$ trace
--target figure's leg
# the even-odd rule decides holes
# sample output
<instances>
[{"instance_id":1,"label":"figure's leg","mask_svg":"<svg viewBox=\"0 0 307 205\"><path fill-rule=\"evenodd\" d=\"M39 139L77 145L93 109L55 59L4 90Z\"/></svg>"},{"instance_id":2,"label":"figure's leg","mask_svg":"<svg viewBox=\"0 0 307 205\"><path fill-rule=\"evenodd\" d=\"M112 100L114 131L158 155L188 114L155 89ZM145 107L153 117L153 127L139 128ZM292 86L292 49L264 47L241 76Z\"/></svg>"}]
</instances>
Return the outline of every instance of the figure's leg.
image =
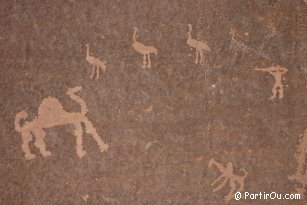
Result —
<instances>
[{"instance_id":1,"label":"figure's leg","mask_svg":"<svg viewBox=\"0 0 307 205\"><path fill-rule=\"evenodd\" d=\"M31 153L29 145L29 143L32 139L32 134L29 132L23 132L21 133L22 137L22 151L23 149L25 159L30 160L35 158L35 155Z\"/></svg>"},{"instance_id":2,"label":"figure's leg","mask_svg":"<svg viewBox=\"0 0 307 205\"><path fill-rule=\"evenodd\" d=\"M225 196L225 200L228 202L229 201L233 198L234 198L235 188L236 190L236 185L234 180L230 180L230 185L231 189L229 193Z\"/></svg>"},{"instance_id":3,"label":"figure's leg","mask_svg":"<svg viewBox=\"0 0 307 205\"><path fill-rule=\"evenodd\" d=\"M84 150L83 149L83 132L82 128L81 123L75 123L74 125L75 127L74 134L76 137L76 151L79 158L81 158L86 155L87 152Z\"/></svg>"},{"instance_id":4,"label":"figure's leg","mask_svg":"<svg viewBox=\"0 0 307 205\"><path fill-rule=\"evenodd\" d=\"M143 57L143 63L142 68L146 68L146 54L144 54Z\"/></svg>"},{"instance_id":5,"label":"figure's leg","mask_svg":"<svg viewBox=\"0 0 307 205\"><path fill-rule=\"evenodd\" d=\"M195 52L196 57L195 60L195 64L198 64L199 60L198 61L199 56L198 49L196 49L196 54Z\"/></svg>"},{"instance_id":6,"label":"figure's leg","mask_svg":"<svg viewBox=\"0 0 307 205\"><path fill-rule=\"evenodd\" d=\"M147 54L148 61L148 65L147 68L151 68L151 59L150 54Z\"/></svg>"},{"instance_id":7,"label":"figure's leg","mask_svg":"<svg viewBox=\"0 0 307 205\"><path fill-rule=\"evenodd\" d=\"M301 151L297 157L298 164L297 169L296 175L300 175L304 173L304 170L306 158L306 153L302 152Z\"/></svg>"},{"instance_id":8,"label":"figure's leg","mask_svg":"<svg viewBox=\"0 0 307 205\"><path fill-rule=\"evenodd\" d=\"M47 157L51 155L51 152L46 150L46 145L44 139L46 135L45 131L42 129L35 129L34 131L33 129L33 134L35 137L35 141L34 145L38 148L43 156L43 157Z\"/></svg>"},{"instance_id":9,"label":"figure's leg","mask_svg":"<svg viewBox=\"0 0 307 205\"><path fill-rule=\"evenodd\" d=\"M283 86L279 86L279 99L282 99L284 96L283 90Z\"/></svg>"},{"instance_id":10,"label":"figure's leg","mask_svg":"<svg viewBox=\"0 0 307 205\"><path fill-rule=\"evenodd\" d=\"M239 181L238 180L239 187L237 191L238 192L242 192L244 187L244 179L243 179Z\"/></svg>"},{"instance_id":11,"label":"figure's leg","mask_svg":"<svg viewBox=\"0 0 307 205\"><path fill-rule=\"evenodd\" d=\"M97 69L96 73L97 71L96 78L96 79L100 79L99 78L100 67L98 66L97 65Z\"/></svg>"},{"instance_id":12,"label":"figure's leg","mask_svg":"<svg viewBox=\"0 0 307 205\"><path fill-rule=\"evenodd\" d=\"M277 91L277 87L274 83L273 89L272 87L272 92L273 94L271 98L270 99L272 100L276 98Z\"/></svg>"},{"instance_id":13,"label":"figure's leg","mask_svg":"<svg viewBox=\"0 0 307 205\"><path fill-rule=\"evenodd\" d=\"M91 74L90 78L93 78L94 77L95 67L97 66L93 66L92 70L92 74Z\"/></svg>"},{"instance_id":14,"label":"figure's leg","mask_svg":"<svg viewBox=\"0 0 307 205\"><path fill-rule=\"evenodd\" d=\"M96 142L97 142L101 152L107 151L108 147L109 147L107 143L105 143L97 133L96 129L94 127L90 121L85 117L84 116L83 122L85 125L86 133L91 134Z\"/></svg>"}]
</instances>

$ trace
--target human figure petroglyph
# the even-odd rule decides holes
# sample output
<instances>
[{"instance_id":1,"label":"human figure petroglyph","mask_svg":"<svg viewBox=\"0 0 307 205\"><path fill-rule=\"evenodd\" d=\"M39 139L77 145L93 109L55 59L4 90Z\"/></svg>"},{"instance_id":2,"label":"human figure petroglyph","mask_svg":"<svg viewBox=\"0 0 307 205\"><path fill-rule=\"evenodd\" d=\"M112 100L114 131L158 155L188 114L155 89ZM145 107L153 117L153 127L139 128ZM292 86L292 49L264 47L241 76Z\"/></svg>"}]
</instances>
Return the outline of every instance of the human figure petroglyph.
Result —
<instances>
[{"instance_id":1,"label":"human figure petroglyph","mask_svg":"<svg viewBox=\"0 0 307 205\"><path fill-rule=\"evenodd\" d=\"M307 187L307 181L306 164L307 146L307 128L306 128L303 135L300 135L300 139L298 149L298 151L296 155L297 164L298 164L296 172L294 175L288 176L288 179L291 180L295 180L299 182L302 186L303 187L299 188L296 189L298 193L304 194L305 190L305 187Z\"/></svg>"},{"instance_id":2,"label":"human figure petroglyph","mask_svg":"<svg viewBox=\"0 0 307 205\"><path fill-rule=\"evenodd\" d=\"M64 110L62 105L57 98L51 97L44 98L38 109L38 116L31 121L25 121L21 127L21 120L25 120L29 115L24 111L17 113L15 119L15 130L21 133L22 141L22 149L24 153L25 158L28 160L35 158L35 155L31 153L29 143L34 135L35 141L34 145L38 148L43 156L46 157L51 155L50 151L46 150L46 145L44 141L46 134L44 130L46 128L51 128L55 126L71 124L75 127L74 134L76 137L76 149L77 155L81 158L86 155L86 151L83 148L83 134L82 122L85 126L85 132L93 136L94 140L97 142L101 152L107 151L108 146L101 138L97 133L96 130L89 119L85 116L88 111L87 107L84 100L74 93L80 92L82 88L81 86L73 88L69 88L66 94L73 100L80 104L81 108L81 112L67 112Z\"/></svg>"},{"instance_id":3,"label":"human figure petroglyph","mask_svg":"<svg viewBox=\"0 0 307 205\"><path fill-rule=\"evenodd\" d=\"M90 78L93 78L96 72L96 79L100 78L99 77L99 73L101 68L104 72L106 69L106 61L102 61L99 59L92 56L90 56L89 51L89 44L86 44L86 60L89 64L93 66L92 70L92 74L91 74Z\"/></svg>"},{"instance_id":4,"label":"human figure petroglyph","mask_svg":"<svg viewBox=\"0 0 307 205\"><path fill-rule=\"evenodd\" d=\"M188 24L189 32L188 30L188 35L187 44L191 47L195 49L196 51L195 56L196 54L195 60L195 64L199 64L203 65L204 63L204 51L211 51L209 46L208 46L207 42L193 39L191 35L192 29L192 25L190 24Z\"/></svg>"},{"instance_id":5,"label":"human figure petroglyph","mask_svg":"<svg viewBox=\"0 0 307 205\"><path fill-rule=\"evenodd\" d=\"M270 98L271 100L276 98L277 96L277 92L279 95L279 99L282 99L284 96L283 90L282 77L286 72L287 74L288 69L279 65L275 65L265 68L260 68L256 67L255 70L259 71L268 72L273 75L275 79L275 83L272 89L272 93L273 93L272 97Z\"/></svg>"},{"instance_id":6,"label":"human figure petroglyph","mask_svg":"<svg viewBox=\"0 0 307 205\"><path fill-rule=\"evenodd\" d=\"M155 47L151 46L147 46L137 41L136 38L137 32L139 31L137 27L134 27L133 40L133 42L132 47L139 53L143 55L143 61L142 68L151 68L151 59L150 54L154 54L156 55L158 54L158 50Z\"/></svg>"},{"instance_id":7,"label":"human figure petroglyph","mask_svg":"<svg viewBox=\"0 0 307 205\"><path fill-rule=\"evenodd\" d=\"M234 171L232 162L228 162L225 168L225 166L213 159L211 159L208 165L210 169L214 164L222 174L210 185L213 186L218 183L221 183L212 191L215 192L219 190L225 186L229 179L229 184L231 188L228 194L224 197L226 201L227 202L231 200L236 192L242 192L244 188L244 182L247 176L247 173L245 169L241 169L244 173L244 175L240 176L241 175L236 175L233 173ZM238 189L236 189L236 183L240 184Z\"/></svg>"}]
</instances>

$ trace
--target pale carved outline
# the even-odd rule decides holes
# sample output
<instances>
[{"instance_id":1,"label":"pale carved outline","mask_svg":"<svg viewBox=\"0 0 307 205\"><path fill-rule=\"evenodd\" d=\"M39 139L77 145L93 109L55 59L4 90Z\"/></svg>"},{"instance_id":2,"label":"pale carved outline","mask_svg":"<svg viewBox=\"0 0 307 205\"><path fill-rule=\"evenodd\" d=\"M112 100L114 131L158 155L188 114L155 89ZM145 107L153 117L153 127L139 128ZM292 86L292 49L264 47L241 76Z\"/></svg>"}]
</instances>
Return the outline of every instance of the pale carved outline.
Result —
<instances>
[{"instance_id":1,"label":"pale carved outline","mask_svg":"<svg viewBox=\"0 0 307 205\"><path fill-rule=\"evenodd\" d=\"M214 164L221 173L221 175L210 185L213 186L218 183L221 183L212 191L215 192L223 188L229 180L230 189L231 188L229 192L224 198L226 202L228 202L233 198L235 193L238 192L242 192L244 188L244 183L247 176L247 173L245 169L239 169L244 172L244 175L236 175L234 174L234 170L232 162L228 162L226 166L225 166L213 159L212 158L209 162L208 167L211 168ZM237 190L236 183L240 184L238 189Z\"/></svg>"},{"instance_id":2,"label":"pale carved outline","mask_svg":"<svg viewBox=\"0 0 307 205\"><path fill-rule=\"evenodd\" d=\"M77 155L81 158L86 155L86 151L83 148L83 136L84 132L82 126L84 124L86 133L92 135L95 141L97 142L101 152L108 151L108 144L105 143L98 134L91 122L86 116L88 110L84 100L75 94L80 91L83 87L79 86L74 88L69 88L66 94L73 100L79 104L80 104L81 110L80 112L68 112L64 110L62 105L57 98L51 97L44 98L38 109L38 115L31 121L25 121L29 114L24 111L22 111L16 114L15 121L15 130L21 134L22 142L21 146L24 153L25 159L30 160L35 158L35 155L31 153L29 144L35 136L35 140L34 144L39 150L43 156L43 157L47 157L51 155L51 152L46 149L46 145L44 139L46 137L45 128L51 128L55 126L71 124L75 127L74 134L76 137L76 151ZM23 126L20 125L21 121L24 121Z\"/></svg>"}]
</instances>

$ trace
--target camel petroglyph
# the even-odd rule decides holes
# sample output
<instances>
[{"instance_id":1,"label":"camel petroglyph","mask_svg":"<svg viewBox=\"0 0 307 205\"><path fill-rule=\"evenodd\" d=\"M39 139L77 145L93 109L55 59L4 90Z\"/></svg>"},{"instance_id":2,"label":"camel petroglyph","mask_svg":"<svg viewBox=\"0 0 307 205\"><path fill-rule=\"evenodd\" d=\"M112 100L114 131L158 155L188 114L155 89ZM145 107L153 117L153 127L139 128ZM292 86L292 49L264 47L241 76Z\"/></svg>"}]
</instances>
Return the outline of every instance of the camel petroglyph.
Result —
<instances>
[{"instance_id":1,"label":"camel petroglyph","mask_svg":"<svg viewBox=\"0 0 307 205\"><path fill-rule=\"evenodd\" d=\"M158 54L158 50L155 47L151 46L147 46L137 41L136 38L137 32L139 31L138 28L134 27L133 40L133 42L132 46L134 49L134 50L143 55L143 61L142 68L151 68L151 59L150 54L154 54L156 55Z\"/></svg>"},{"instance_id":2,"label":"camel petroglyph","mask_svg":"<svg viewBox=\"0 0 307 205\"><path fill-rule=\"evenodd\" d=\"M85 116L88 110L84 100L74 93L80 92L82 88L81 86L77 87L68 89L67 94L73 100L80 104L81 108L81 112L68 112L64 110L62 105L57 98L51 97L44 98L38 109L38 116L31 121L25 121L22 126L20 125L21 121L26 119L29 115L24 110L16 114L15 121L15 130L21 133L22 143L22 149L24 153L25 159L30 160L36 157L31 153L29 145L34 135L35 141L34 145L38 148L43 156L46 157L51 155L50 151L46 150L46 145L44 141L46 134L44 130L46 128L51 128L55 126L71 124L75 127L74 134L76 137L76 149L77 155L81 158L86 155L86 151L83 148L83 134L82 122L85 126L85 132L93 136L94 140L97 142L101 152L107 151L108 146L101 138L97 133L96 130L89 119Z\"/></svg>"}]
</instances>

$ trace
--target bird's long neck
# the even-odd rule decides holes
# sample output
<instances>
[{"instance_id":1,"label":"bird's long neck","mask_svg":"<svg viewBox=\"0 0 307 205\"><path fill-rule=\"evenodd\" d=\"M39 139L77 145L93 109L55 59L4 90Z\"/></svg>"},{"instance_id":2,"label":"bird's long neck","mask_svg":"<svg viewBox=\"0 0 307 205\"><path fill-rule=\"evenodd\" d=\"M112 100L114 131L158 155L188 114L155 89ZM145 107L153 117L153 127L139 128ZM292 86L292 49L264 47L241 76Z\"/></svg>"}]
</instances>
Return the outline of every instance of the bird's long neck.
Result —
<instances>
[{"instance_id":1,"label":"bird's long neck","mask_svg":"<svg viewBox=\"0 0 307 205\"><path fill-rule=\"evenodd\" d=\"M137 30L134 30L133 38L133 42L136 42L136 36Z\"/></svg>"},{"instance_id":2,"label":"bird's long neck","mask_svg":"<svg viewBox=\"0 0 307 205\"><path fill-rule=\"evenodd\" d=\"M192 39L191 33L192 29L193 28L189 27L188 35L188 39Z\"/></svg>"}]
</instances>

